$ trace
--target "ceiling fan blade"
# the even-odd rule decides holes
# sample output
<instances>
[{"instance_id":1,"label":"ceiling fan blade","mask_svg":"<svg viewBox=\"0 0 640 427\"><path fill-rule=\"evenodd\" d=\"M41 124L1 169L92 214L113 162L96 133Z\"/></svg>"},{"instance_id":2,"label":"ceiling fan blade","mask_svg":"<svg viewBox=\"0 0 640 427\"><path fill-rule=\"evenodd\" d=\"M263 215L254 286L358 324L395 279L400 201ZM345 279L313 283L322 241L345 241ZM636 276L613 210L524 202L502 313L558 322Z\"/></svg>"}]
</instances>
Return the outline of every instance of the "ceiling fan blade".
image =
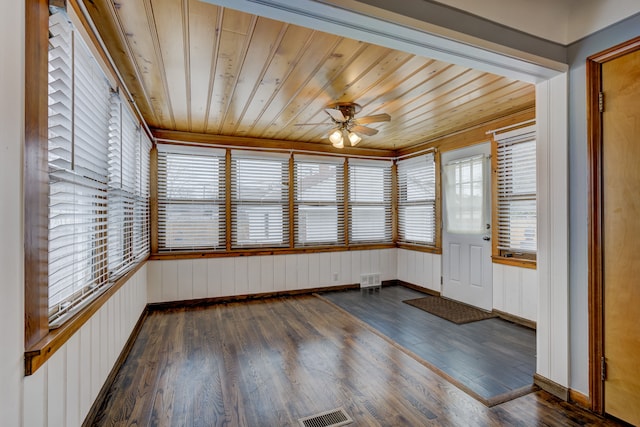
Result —
<instances>
[{"instance_id":1,"label":"ceiling fan blade","mask_svg":"<svg viewBox=\"0 0 640 427\"><path fill-rule=\"evenodd\" d=\"M331 108L326 108L328 109L323 110L332 117L331 118L337 122L344 122L347 120L343 114L340 110Z\"/></svg>"},{"instance_id":2,"label":"ceiling fan blade","mask_svg":"<svg viewBox=\"0 0 640 427\"><path fill-rule=\"evenodd\" d=\"M380 132L376 129L358 125L354 126L350 129L353 132L369 136L372 136Z\"/></svg>"},{"instance_id":3,"label":"ceiling fan blade","mask_svg":"<svg viewBox=\"0 0 640 427\"><path fill-rule=\"evenodd\" d=\"M293 125L295 126L322 126L333 125L330 123L324 122L322 123L297 123Z\"/></svg>"},{"instance_id":4,"label":"ceiling fan blade","mask_svg":"<svg viewBox=\"0 0 640 427\"><path fill-rule=\"evenodd\" d=\"M361 117L356 118L356 122L359 124L365 124L377 122L387 122L391 120L391 118L389 114L383 113L379 114Z\"/></svg>"}]
</instances>

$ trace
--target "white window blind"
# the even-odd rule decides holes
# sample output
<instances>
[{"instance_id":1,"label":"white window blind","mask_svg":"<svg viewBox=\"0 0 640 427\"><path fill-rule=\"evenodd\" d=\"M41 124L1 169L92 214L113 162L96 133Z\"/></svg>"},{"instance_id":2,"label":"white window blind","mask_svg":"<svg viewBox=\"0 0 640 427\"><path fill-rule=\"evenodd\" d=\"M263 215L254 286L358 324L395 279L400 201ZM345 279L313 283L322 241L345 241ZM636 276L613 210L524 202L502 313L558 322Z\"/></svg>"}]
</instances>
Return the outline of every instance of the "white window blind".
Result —
<instances>
[{"instance_id":1,"label":"white window blind","mask_svg":"<svg viewBox=\"0 0 640 427\"><path fill-rule=\"evenodd\" d=\"M497 144L497 169L498 239L497 246L500 251L505 251L510 254L519 253L535 254L537 249L536 170L536 145L535 126L525 128L493 136Z\"/></svg>"},{"instance_id":2,"label":"white window blind","mask_svg":"<svg viewBox=\"0 0 640 427\"><path fill-rule=\"evenodd\" d=\"M288 184L289 174L288 170L289 155L278 153L257 153L249 151L232 150L231 155L231 192L232 214L232 247L236 248L251 247L274 247L289 246L289 219Z\"/></svg>"},{"instance_id":3,"label":"white window blind","mask_svg":"<svg viewBox=\"0 0 640 427\"><path fill-rule=\"evenodd\" d=\"M109 281L107 251L107 194L108 172L109 110L110 85L84 42L74 31L65 14L58 11L50 16L49 65L48 147L49 181L49 289L49 314L50 326L55 326L100 291Z\"/></svg>"},{"instance_id":4,"label":"white window blind","mask_svg":"<svg viewBox=\"0 0 640 427\"><path fill-rule=\"evenodd\" d=\"M161 145L158 149L158 235L159 251L186 250L222 250L226 248L225 235L226 231L225 214L225 151L215 149Z\"/></svg>"},{"instance_id":5,"label":"white window blind","mask_svg":"<svg viewBox=\"0 0 640 427\"><path fill-rule=\"evenodd\" d=\"M392 238L391 191L391 161L385 161L349 159L349 208L350 212L349 243L391 242Z\"/></svg>"},{"instance_id":6,"label":"white window blind","mask_svg":"<svg viewBox=\"0 0 640 427\"><path fill-rule=\"evenodd\" d=\"M398 209L398 237L401 242L428 245L435 245L435 208L436 188L435 165L433 153L429 153L424 155L397 161Z\"/></svg>"},{"instance_id":7,"label":"white window blind","mask_svg":"<svg viewBox=\"0 0 640 427\"><path fill-rule=\"evenodd\" d=\"M149 205L150 189L150 152L152 148L152 143L148 136L144 131L139 133L140 139L140 148L138 151L139 158L136 166L139 166L139 176L137 180L138 188L136 194L134 209L134 224L133 257L137 260L147 255L150 251L150 209Z\"/></svg>"},{"instance_id":8,"label":"white window blind","mask_svg":"<svg viewBox=\"0 0 640 427\"><path fill-rule=\"evenodd\" d=\"M112 278L120 276L149 251L149 209L148 205L149 189L149 154L151 143L128 107L122 102L117 94L113 94L111 98L109 157L109 187L108 196L109 218L109 268Z\"/></svg>"},{"instance_id":9,"label":"white window blind","mask_svg":"<svg viewBox=\"0 0 640 427\"><path fill-rule=\"evenodd\" d=\"M294 199L295 221L295 246L339 245L344 244L344 159L329 157L295 155L294 160Z\"/></svg>"}]
</instances>

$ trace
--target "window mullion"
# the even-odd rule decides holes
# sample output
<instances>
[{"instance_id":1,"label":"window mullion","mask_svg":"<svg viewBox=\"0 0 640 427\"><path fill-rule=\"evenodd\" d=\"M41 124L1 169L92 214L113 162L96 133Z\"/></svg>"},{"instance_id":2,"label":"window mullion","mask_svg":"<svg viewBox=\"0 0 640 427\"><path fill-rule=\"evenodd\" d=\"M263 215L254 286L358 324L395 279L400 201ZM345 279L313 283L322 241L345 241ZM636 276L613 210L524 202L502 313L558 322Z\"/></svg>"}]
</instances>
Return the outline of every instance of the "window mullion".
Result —
<instances>
[{"instance_id":1,"label":"window mullion","mask_svg":"<svg viewBox=\"0 0 640 427\"><path fill-rule=\"evenodd\" d=\"M350 186L349 159L345 157L343 167L343 190L342 194L343 198L343 215L346 217L353 218L350 214L349 200L350 198L350 191L349 186ZM349 246L351 244L350 237L350 221L345 218L342 223L343 225L343 242L345 246Z\"/></svg>"}]
</instances>

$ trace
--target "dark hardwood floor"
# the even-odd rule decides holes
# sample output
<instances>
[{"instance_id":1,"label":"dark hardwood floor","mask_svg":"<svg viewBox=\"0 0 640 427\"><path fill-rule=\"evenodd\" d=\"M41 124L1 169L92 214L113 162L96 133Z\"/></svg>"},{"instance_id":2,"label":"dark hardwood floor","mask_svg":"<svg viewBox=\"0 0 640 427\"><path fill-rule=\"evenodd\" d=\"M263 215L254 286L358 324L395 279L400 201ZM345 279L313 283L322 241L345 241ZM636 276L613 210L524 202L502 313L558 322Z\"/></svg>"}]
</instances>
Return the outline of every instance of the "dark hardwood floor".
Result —
<instances>
[{"instance_id":1,"label":"dark hardwood floor","mask_svg":"<svg viewBox=\"0 0 640 427\"><path fill-rule=\"evenodd\" d=\"M533 377L536 367L536 339L534 330L497 318L458 325L402 302L404 300L423 297L423 293L401 286L390 286L374 292L356 290L325 293L321 295L372 327L428 364L463 389L490 406L533 391Z\"/></svg>"},{"instance_id":2,"label":"dark hardwood floor","mask_svg":"<svg viewBox=\"0 0 640 427\"><path fill-rule=\"evenodd\" d=\"M342 406L353 419L356 426L540 426L616 425L565 403L541 391L489 408L432 371L346 312L316 296L300 296L150 312L129 355L117 374L94 418L86 420L86 425L192 426L296 426L299 418Z\"/></svg>"}]
</instances>

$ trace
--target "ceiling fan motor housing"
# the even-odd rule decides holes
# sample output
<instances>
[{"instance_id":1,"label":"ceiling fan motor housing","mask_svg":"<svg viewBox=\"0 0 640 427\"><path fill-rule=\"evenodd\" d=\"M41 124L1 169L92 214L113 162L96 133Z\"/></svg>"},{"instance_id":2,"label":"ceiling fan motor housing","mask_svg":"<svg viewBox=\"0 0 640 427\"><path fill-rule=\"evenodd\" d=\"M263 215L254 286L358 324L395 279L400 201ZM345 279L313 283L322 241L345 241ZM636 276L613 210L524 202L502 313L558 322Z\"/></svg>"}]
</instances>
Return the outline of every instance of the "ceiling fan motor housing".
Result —
<instances>
[{"instance_id":1,"label":"ceiling fan motor housing","mask_svg":"<svg viewBox=\"0 0 640 427\"><path fill-rule=\"evenodd\" d=\"M341 103L335 103L330 105L329 108L337 109L342 113L345 118L347 123L354 120L356 114L360 112L362 108L359 104L350 102L345 102Z\"/></svg>"}]
</instances>

